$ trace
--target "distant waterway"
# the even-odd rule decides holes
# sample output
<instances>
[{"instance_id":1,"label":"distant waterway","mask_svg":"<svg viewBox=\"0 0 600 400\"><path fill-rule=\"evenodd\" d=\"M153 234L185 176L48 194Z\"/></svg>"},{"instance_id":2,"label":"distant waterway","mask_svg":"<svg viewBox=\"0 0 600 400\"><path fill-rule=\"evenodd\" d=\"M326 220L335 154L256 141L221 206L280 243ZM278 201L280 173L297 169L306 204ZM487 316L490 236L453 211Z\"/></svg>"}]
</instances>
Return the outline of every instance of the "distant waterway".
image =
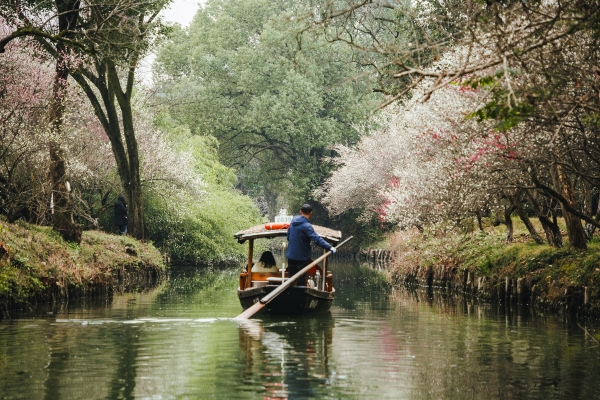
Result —
<instances>
[{"instance_id":1,"label":"distant waterway","mask_svg":"<svg viewBox=\"0 0 600 400\"><path fill-rule=\"evenodd\" d=\"M13 319L0 321L0 399L251 399L270 398L309 399L587 399L600 398L600 348L594 336L598 332L593 323L531 313L528 308L481 304L475 299L420 290L384 293L360 266L334 260L331 264L337 295L330 312L312 317L262 317L242 323L233 319L241 310L236 293L239 271L180 271L173 274L169 282L148 292L116 295L112 299L13 315Z\"/></svg>"}]
</instances>

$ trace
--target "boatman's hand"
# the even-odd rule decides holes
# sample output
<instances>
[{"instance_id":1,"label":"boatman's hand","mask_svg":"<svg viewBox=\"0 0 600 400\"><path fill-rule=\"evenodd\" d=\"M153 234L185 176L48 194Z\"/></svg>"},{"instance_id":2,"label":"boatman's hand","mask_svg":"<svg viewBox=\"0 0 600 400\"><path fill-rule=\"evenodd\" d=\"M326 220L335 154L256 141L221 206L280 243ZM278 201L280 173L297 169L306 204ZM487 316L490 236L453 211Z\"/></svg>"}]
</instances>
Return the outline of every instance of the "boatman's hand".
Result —
<instances>
[{"instance_id":1,"label":"boatman's hand","mask_svg":"<svg viewBox=\"0 0 600 400\"><path fill-rule=\"evenodd\" d=\"M336 248L335 247L331 247L330 250L332 253L336 253Z\"/></svg>"}]
</instances>

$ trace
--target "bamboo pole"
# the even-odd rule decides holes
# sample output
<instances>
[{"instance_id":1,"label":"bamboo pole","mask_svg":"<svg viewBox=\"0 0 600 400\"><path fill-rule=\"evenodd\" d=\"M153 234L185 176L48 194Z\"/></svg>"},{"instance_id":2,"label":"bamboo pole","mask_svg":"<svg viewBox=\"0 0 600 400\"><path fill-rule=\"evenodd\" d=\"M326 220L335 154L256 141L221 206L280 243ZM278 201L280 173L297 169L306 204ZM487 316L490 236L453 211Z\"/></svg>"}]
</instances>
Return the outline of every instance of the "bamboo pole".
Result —
<instances>
[{"instance_id":1,"label":"bamboo pole","mask_svg":"<svg viewBox=\"0 0 600 400\"><path fill-rule=\"evenodd\" d=\"M258 302L253 305L236 317L236 319L248 319L258 312L272 300L295 282L298 278L306 273L314 266L332 254L331 250L327 252L306 266L275 289ZM336 250L353 238L352 236L336 246Z\"/></svg>"}]
</instances>

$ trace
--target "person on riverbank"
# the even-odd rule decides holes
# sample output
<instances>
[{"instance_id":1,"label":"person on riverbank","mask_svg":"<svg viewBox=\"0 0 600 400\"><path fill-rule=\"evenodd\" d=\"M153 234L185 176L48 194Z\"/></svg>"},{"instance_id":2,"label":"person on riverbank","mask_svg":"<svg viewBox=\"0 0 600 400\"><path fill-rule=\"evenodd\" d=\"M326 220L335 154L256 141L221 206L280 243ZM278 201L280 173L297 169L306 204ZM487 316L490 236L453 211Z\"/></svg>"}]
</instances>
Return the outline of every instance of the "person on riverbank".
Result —
<instances>
[{"instance_id":1,"label":"person on riverbank","mask_svg":"<svg viewBox=\"0 0 600 400\"><path fill-rule=\"evenodd\" d=\"M250 272L273 272L277 271L276 261L272 252L270 251L266 251L261 254L259 261L254 264Z\"/></svg>"},{"instance_id":2,"label":"person on riverbank","mask_svg":"<svg viewBox=\"0 0 600 400\"><path fill-rule=\"evenodd\" d=\"M121 235L125 235L127 232L128 219L127 214L127 204L124 196L120 195L118 198L117 202L114 203L114 216L115 224L118 228Z\"/></svg>"},{"instance_id":3,"label":"person on riverbank","mask_svg":"<svg viewBox=\"0 0 600 400\"><path fill-rule=\"evenodd\" d=\"M300 209L300 214L293 217L287 232L288 248L287 246L286 256L288 259L288 273L290 278L311 262L311 241L315 242L318 246L335 254L336 249L319 236L315 231L309 220L312 214L312 207L308 204L304 204ZM306 276L302 275L298 280L303 287Z\"/></svg>"}]
</instances>

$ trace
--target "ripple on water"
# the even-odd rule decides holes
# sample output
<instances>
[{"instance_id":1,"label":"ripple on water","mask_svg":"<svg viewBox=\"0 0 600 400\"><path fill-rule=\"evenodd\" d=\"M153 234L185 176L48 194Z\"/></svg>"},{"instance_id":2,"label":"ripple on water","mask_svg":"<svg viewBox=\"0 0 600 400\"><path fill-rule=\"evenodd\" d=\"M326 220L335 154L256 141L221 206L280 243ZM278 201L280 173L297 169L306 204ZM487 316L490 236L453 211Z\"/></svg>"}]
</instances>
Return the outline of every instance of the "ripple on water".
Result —
<instances>
[{"instance_id":1,"label":"ripple on water","mask_svg":"<svg viewBox=\"0 0 600 400\"><path fill-rule=\"evenodd\" d=\"M94 309L70 309L65 312L0 322L0 398L207 398L252 399L260 398L453 399L523 398L529 399L595 398L600 389L597 373L600 369L600 351L582 329L559 318L535 317L514 309L478 304L472 299L445 297L418 292L400 292L387 298L347 279L337 287L338 296L330 313L310 318L259 317L244 321L232 318L241 311L235 291L223 291L224 297L216 296L210 287L196 286L191 291L184 278L177 279L177 288L164 288L151 293L116 296L108 306ZM220 284L234 288L238 279L232 274L229 281Z\"/></svg>"}]
</instances>

